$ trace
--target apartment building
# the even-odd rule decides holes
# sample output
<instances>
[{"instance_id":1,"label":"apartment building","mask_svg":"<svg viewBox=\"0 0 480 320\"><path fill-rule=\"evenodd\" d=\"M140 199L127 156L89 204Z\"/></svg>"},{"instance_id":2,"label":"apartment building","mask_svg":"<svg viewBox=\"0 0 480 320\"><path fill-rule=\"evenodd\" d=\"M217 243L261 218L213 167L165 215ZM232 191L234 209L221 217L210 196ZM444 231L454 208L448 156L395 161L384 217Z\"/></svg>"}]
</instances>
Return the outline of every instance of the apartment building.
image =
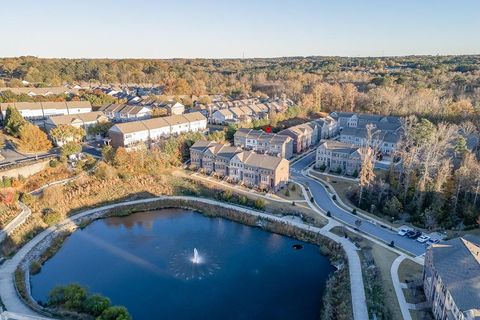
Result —
<instances>
[{"instance_id":1,"label":"apartment building","mask_svg":"<svg viewBox=\"0 0 480 320\"><path fill-rule=\"evenodd\" d=\"M463 237L453 239L441 244L434 244L428 248L425 257L423 276L423 285L426 298L432 304L432 312L435 319L440 320L480 320L480 238L468 235Z\"/></svg>"},{"instance_id":2,"label":"apartment building","mask_svg":"<svg viewBox=\"0 0 480 320\"><path fill-rule=\"evenodd\" d=\"M323 166L329 170L336 171L338 170L347 175L354 175L360 173L362 159L360 151L359 152L360 147L333 140L326 140L321 142L317 149L315 166L318 168Z\"/></svg>"},{"instance_id":3,"label":"apartment building","mask_svg":"<svg viewBox=\"0 0 480 320\"><path fill-rule=\"evenodd\" d=\"M391 116L387 116L346 112L332 112L330 115L333 119L337 121L341 129L339 140L346 143L349 143L361 146L366 144L368 139L367 125L373 125L371 147L378 149L383 155L389 156L393 154L397 148L403 133L402 124L399 117Z\"/></svg>"},{"instance_id":4,"label":"apartment building","mask_svg":"<svg viewBox=\"0 0 480 320\"><path fill-rule=\"evenodd\" d=\"M221 144L215 142L199 141L190 147L191 163L191 169L200 169L210 174L213 173L220 177L225 178L234 182L240 182L250 187L256 187L261 189L274 190L278 190L288 182L289 176L289 163L286 159L263 154L258 154L252 151L243 151L239 148Z\"/></svg>"},{"instance_id":5,"label":"apartment building","mask_svg":"<svg viewBox=\"0 0 480 320\"><path fill-rule=\"evenodd\" d=\"M267 133L261 130L245 129L238 129L234 136L234 146L243 148L243 149L256 151L258 153L264 153L275 156L282 157L289 160L293 155L293 139L288 136L270 133Z\"/></svg>"},{"instance_id":6,"label":"apartment building","mask_svg":"<svg viewBox=\"0 0 480 320\"><path fill-rule=\"evenodd\" d=\"M111 141L111 145L115 147L129 147L141 143L146 143L155 141L175 135L188 132L196 132L206 130L207 120L203 115L197 112L182 115L178 115L166 117L120 123L113 126L109 131L109 136Z\"/></svg>"},{"instance_id":7,"label":"apartment building","mask_svg":"<svg viewBox=\"0 0 480 320\"><path fill-rule=\"evenodd\" d=\"M68 101L66 102L22 102L0 103L0 108L2 121L4 120L8 107L15 107L25 119L30 121L45 120L48 118L53 116L77 114L91 112L92 107L89 101Z\"/></svg>"}]
</instances>

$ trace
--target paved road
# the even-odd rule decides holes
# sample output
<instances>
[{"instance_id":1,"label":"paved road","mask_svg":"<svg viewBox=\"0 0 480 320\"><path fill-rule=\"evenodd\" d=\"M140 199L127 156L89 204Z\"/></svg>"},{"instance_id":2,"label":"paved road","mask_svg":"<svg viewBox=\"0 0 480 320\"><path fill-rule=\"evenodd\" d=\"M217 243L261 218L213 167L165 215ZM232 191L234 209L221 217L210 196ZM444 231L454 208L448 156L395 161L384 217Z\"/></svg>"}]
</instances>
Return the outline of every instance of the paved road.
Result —
<instances>
[{"instance_id":1,"label":"paved road","mask_svg":"<svg viewBox=\"0 0 480 320\"><path fill-rule=\"evenodd\" d=\"M303 158L291 165L291 175L292 179L307 186L312 194L317 205L326 211L331 211L332 217L346 224L357 228L361 231L388 244L393 240L396 247L417 256L424 254L426 249L424 245L414 240L399 236L398 234L380 226L352 214L336 205L323 185L316 180L302 174L301 170L309 166L315 159L315 152ZM359 227L355 225L355 221L359 219L363 221Z\"/></svg>"}]
</instances>

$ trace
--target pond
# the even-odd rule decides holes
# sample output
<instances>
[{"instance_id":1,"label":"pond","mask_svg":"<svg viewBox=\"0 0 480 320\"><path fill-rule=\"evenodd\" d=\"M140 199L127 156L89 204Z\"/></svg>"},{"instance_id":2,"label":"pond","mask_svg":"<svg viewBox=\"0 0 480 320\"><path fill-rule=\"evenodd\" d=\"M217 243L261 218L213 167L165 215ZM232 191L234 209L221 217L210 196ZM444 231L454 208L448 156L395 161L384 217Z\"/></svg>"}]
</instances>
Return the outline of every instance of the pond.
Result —
<instances>
[{"instance_id":1,"label":"pond","mask_svg":"<svg viewBox=\"0 0 480 320\"><path fill-rule=\"evenodd\" d=\"M69 237L57 254L45 263L40 273L31 277L32 295L36 300L46 302L51 289L58 285L78 283L86 287L90 293L99 293L110 298L113 304L125 306L135 319L318 319L321 310L323 294L328 277L334 270L327 257L321 255L317 246L268 232L262 229L247 226L221 218L211 218L190 210L180 209L164 209L156 211L136 213L126 217L113 217L95 221L82 230L78 230Z\"/></svg>"}]
</instances>

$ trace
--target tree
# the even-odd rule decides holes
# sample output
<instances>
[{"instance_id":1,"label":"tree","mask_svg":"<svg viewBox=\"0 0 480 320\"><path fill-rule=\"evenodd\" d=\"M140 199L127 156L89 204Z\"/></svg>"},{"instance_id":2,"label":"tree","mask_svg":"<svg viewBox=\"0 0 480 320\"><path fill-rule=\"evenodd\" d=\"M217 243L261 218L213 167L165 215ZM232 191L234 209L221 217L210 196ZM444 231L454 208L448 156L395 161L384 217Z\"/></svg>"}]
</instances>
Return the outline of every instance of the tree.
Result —
<instances>
[{"instance_id":1,"label":"tree","mask_svg":"<svg viewBox=\"0 0 480 320\"><path fill-rule=\"evenodd\" d=\"M359 174L359 183L360 187L359 200L359 206L361 203L364 189L369 186L373 182L375 178L374 165L376 157L375 149L370 146L373 144L373 126L367 124L367 133L366 140L363 146L359 150L361 157L361 166Z\"/></svg>"},{"instance_id":2,"label":"tree","mask_svg":"<svg viewBox=\"0 0 480 320\"><path fill-rule=\"evenodd\" d=\"M463 156L467 150L467 143L464 137L460 135L459 135L457 139L455 147L455 151L458 156L463 157Z\"/></svg>"},{"instance_id":3,"label":"tree","mask_svg":"<svg viewBox=\"0 0 480 320\"><path fill-rule=\"evenodd\" d=\"M21 127L19 135L20 140L18 145L19 149L25 152L34 152L34 153L47 151L53 147L46 133L39 128L39 127L29 123L27 123Z\"/></svg>"},{"instance_id":4,"label":"tree","mask_svg":"<svg viewBox=\"0 0 480 320\"><path fill-rule=\"evenodd\" d=\"M7 133L15 137L19 137L21 129L27 122L16 108L11 106L8 106L5 117L5 129Z\"/></svg>"},{"instance_id":5,"label":"tree","mask_svg":"<svg viewBox=\"0 0 480 320\"><path fill-rule=\"evenodd\" d=\"M131 320L132 318L128 311L125 307L121 306L111 306L104 310L101 315L96 319L101 320Z\"/></svg>"},{"instance_id":6,"label":"tree","mask_svg":"<svg viewBox=\"0 0 480 320\"><path fill-rule=\"evenodd\" d=\"M84 288L77 284L68 284L70 285L56 287L49 293L48 304L51 307L57 307L68 310L73 311L82 311L83 304L87 297L87 292Z\"/></svg>"},{"instance_id":7,"label":"tree","mask_svg":"<svg viewBox=\"0 0 480 320\"><path fill-rule=\"evenodd\" d=\"M72 141L77 142L75 141L80 141L85 137L86 133L83 128L76 127L69 125L60 125L50 130L50 135L55 141L59 145Z\"/></svg>"},{"instance_id":8,"label":"tree","mask_svg":"<svg viewBox=\"0 0 480 320\"><path fill-rule=\"evenodd\" d=\"M84 311L96 317L101 315L105 310L111 306L111 303L109 299L103 296L96 294L90 296L85 300L84 305Z\"/></svg>"},{"instance_id":9,"label":"tree","mask_svg":"<svg viewBox=\"0 0 480 320\"><path fill-rule=\"evenodd\" d=\"M71 155L77 154L81 152L82 148L81 144L74 142L66 142L61 148L61 152L62 156L67 156L67 157Z\"/></svg>"},{"instance_id":10,"label":"tree","mask_svg":"<svg viewBox=\"0 0 480 320\"><path fill-rule=\"evenodd\" d=\"M109 122L100 122L88 128L88 133L93 136L99 135L102 137L106 137L108 133L108 131L113 125L113 123Z\"/></svg>"},{"instance_id":11,"label":"tree","mask_svg":"<svg viewBox=\"0 0 480 320\"><path fill-rule=\"evenodd\" d=\"M401 213L403 209L403 207L401 203L398 199L397 197L393 196L386 202L384 209L384 212L390 216L393 217L398 218L398 217Z\"/></svg>"}]
</instances>

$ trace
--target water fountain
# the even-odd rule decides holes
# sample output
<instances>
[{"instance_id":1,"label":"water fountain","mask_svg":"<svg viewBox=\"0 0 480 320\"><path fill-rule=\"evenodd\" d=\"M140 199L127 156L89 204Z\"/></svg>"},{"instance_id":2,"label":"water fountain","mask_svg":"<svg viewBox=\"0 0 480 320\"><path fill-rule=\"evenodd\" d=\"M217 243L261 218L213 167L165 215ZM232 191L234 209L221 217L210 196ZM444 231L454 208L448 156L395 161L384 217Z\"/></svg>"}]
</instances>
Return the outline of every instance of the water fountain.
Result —
<instances>
[{"instance_id":1,"label":"water fountain","mask_svg":"<svg viewBox=\"0 0 480 320\"><path fill-rule=\"evenodd\" d=\"M187 249L176 253L169 262L169 269L175 277L185 280L201 280L208 276L212 276L214 272L220 269L220 266L215 261L216 257L208 254L207 252L202 251L201 255L197 249L198 248L193 248L193 257L192 255L192 251Z\"/></svg>"},{"instance_id":2,"label":"water fountain","mask_svg":"<svg viewBox=\"0 0 480 320\"><path fill-rule=\"evenodd\" d=\"M193 257L191 261L195 264L199 264L201 261L201 259L196 248L195 247L193 251L194 253Z\"/></svg>"}]
</instances>

